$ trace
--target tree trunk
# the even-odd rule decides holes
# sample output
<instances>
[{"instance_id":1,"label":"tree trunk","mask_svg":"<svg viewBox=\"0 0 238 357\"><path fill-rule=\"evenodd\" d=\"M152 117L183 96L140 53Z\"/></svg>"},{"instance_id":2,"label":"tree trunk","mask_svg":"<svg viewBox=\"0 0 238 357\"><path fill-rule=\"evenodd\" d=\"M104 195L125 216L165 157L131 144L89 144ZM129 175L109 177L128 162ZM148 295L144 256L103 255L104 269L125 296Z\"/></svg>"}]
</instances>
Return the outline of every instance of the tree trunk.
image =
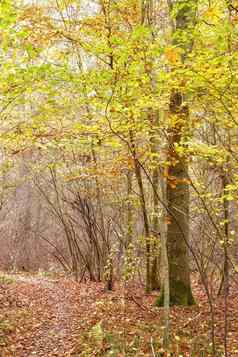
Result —
<instances>
[{"instance_id":1,"label":"tree trunk","mask_svg":"<svg viewBox=\"0 0 238 357\"><path fill-rule=\"evenodd\" d=\"M128 170L127 175L127 229L125 245L125 249L127 250L129 246L132 241L133 235L133 209L131 200L132 188L132 171Z\"/></svg>"},{"instance_id":2,"label":"tree trunk","mask_svg":"<svg viewBox=\"0 0 238 357\"><path fill-rule=\"evenodd\" d=\"M188 165L185 158L180 158L176 151L175 145L180 143L182 131L181 125L189 119L188 108L182 104L182 94L175 92L171 94L170 105L170 114L179 116L178 124L169 132L169 143L168 156L170 163L167 174L167 203L168 207L167 228L167 243L169 266L170 298L170 305L192 305L194 301L191 290L188 252L189 236L189 184L187 179L188 175Z\"/></svg>"},{"instance_id":3,"label":"tree trunk","mask_svg":"<svg viewBox=\"0 0 238 357\"><path fill-rule=\"evenodd\" d=\"M158 195L156 194L158 190L159 182L159 172L158 167L157 167L153 169L153 178L152 176L153 184L153 211L154 209L152 222L153 236L155 237L155 241L153 243L153 254L151 268L151 289L154 290L158 290L160 287L159 265L160 261L160 251L159 243L160 245L159 223L159 218L158 214L159 214L158 210L159 206Z\"/></svg>"},{"instance_id":4,"label":"tree trunk","mask_svg":"<svg viewBox=\"0 0 238 357\"><path fill-rule=\"evenodd\" d=\"M140 196L140 201L143 218L145 236L146 254L146 291L148 294L151 290L151 250L150 233L149 222L146 205L146 201L144 188L140 164L137 157L136 148L132 131L129 132L130 138L131 148L134 164L135 175L137 182L139 190Z\"/></svg>"},{"instance_id":5,"label":"tree trunk","mask_svg":"<svg viewBox=\"0 0 238 357\"><path fill-rule=\"evenodd\" d=\"M166 173L167 181L167 206L168 210L167 225L167 246L169 266L170 300L170 305L190 305L194 304L194 300L191 288L188 251L189 243L189 198L188 165L187 160L176 152L176 146L181 144L181 140L184 132L188 126L189 116L189 107L184 103L183 94L179 90L173 89L170 98L169 113L174 123L168 131L168 156L169 166ZM172 31L172 44L184 51L181 60L185 62L187 54L192 50L193 40L191 34L194 26L197 4L196 0L186 0L173 2L168 1L170 15L173 26ZM157 302L161 307L163 304L163 293Z\"/></svg>"}]
</instances>

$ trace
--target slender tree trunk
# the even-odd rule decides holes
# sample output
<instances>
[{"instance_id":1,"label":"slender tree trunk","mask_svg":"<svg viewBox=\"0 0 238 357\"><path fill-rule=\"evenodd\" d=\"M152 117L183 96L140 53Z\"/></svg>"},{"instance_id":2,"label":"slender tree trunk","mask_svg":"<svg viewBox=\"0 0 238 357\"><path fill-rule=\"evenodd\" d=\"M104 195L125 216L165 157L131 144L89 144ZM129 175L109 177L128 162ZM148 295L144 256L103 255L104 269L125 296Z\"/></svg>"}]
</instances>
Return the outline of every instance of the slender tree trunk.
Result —
<instances>
[{"instance_id":1,"label":"slender tree trunk","mask_svg":"<svg viewBox=\"0 0 238 357\"><path fill-rule=\"evenodd\" d=\"M130 136L131 148L134 164L135 174L140 194L140 200L144 226L145 235L146 255L146 291L148 294L151 290L151 250L150 233L149 222L146 205L146 201L142 176L140 164L137 157L136 149L133 134L130 130L129 134Z\"/></svg>"},{"instance_id":2,"label":"slender tree trunk","mask_svg":"<svg viewBox=\"0 0 238 357\"><path fill-rule=\"evenodd\" d=\"M133 237L133 225L132 227L133 221L133 213L131 200L132 188L132 171L129 170L127 173L127 232L126 237L125 248L128 249Z\"/></svg>"},{"instance_id":3,"label":"slender tree trunk","mask_svg":"<svg viewBox=\"0 0 238 357\"><path fill-rule=\"evenodd\" d=\"M159 171L158 167L157 167L153 169L152 179L153 185L153 212L152 227L153 235L155 238L153 242L153 248L151 270L151 289L154 290L158 290L160 287L160 275L159 270L160 256L159 251L160 253L160 243L159 222L159 211L158 213L159 206L158 195L155 193L158 192L159 182Z\"/></svg>"},{"instance_id":4,"label":"slender tree trunk","mask_svg":"<svg viewBox=\"0 0 238 357\"><path fill-rule=\"evenodd\" d=\"M224 240L223 244L224 260L223 267L222 278L219 290L218 295L223 295L224 299L224 307L225 305L224 312L224 344L225 356L228 357L228 343L227 339L228 335L228 307L229 285L229 260L228 255L229 233L229 201L224 197L223 198L223 205L224 227ZM229 183L227 175L227 172L223 171L221 176L222 184L222 194L225 196L227 192L226 191L227 186Z\"/></svg>"},{"instance_id":5,"label":"slender tree trunk","mask_svg":"<svg viewBox=\"0 0 238 357\"><path fill-rule=\"evenodd\" d=\"M106 266L109 270L106 275L107 275L106 282L107 290L112 290L113 288L113 264L111 254L111 249L106 232L105 225L104 214L103 210L102 197L100 185L98 181L97 177L95 178L96 188L96 194L98 210L100 226L101 233L102 239L102 255L103 267L100 267L100 270ZM95 167L97 168L98 162L97 164L97 159L93 144L92 145L92 155Z\"/></svg>"},{"instance_id":6,"label":"slender tree trunk","mask_svg":"<svg viewBox=\"0 0 238 357\"><path fill-rule=\"evenodd\" d=\"M158 167L154 167L152 175L153 193L153 211L152 226L154 241L151 240L149 228L147 234L147 241L146 245L147 249L147 291L159 289L160 285L159 280L159 236L159 228L158 205L159 207L158 196L154 193L158 191L159 179L159 171ZM153 31L155 27L154 0L141 0L141 23L149 28L151 33L151 40L153 43L155 39ZM158 114L153 108L149 108L148 117L153 129L157 125L158 121ZM156 81L156 76L153 70L148 70L148 75L151 79L151 86L154 93L155 94L157 90ZM151 136L151 152L156 154L157 148L156 141L152 129ZM144 216L145 231L146 233L146 221ZM139 182L137 178L138 184Z\"/></svg>"}]
</instances>

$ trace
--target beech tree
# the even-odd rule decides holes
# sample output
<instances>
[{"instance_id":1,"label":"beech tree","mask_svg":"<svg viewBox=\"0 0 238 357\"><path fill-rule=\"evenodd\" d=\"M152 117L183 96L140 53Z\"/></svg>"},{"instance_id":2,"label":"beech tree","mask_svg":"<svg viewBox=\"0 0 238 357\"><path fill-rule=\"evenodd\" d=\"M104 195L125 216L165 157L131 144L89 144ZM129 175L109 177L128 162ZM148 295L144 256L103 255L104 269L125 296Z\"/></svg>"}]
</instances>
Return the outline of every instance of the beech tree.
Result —
<instances>
[{"instance_id":1,"label":"beech tree","mask_svg":"<svg viewBox=\"0 0 238 357\"><path fill-rule=\"evenodd\" d=\"M168 211L167 224L168 222L167 233L168 256L169 266L170 296L170 304L179 304L190 305L194 303L191 289L189 263L188 259L189 253L189 204L190 206L189 193L188 162L187 157L178 153L176 146L183 145L183 139L189 127L189 108L186 102L186 89L172 88L169 106L169 113L171 124L168 133L168 158L169 164L166 170L167 184L167 191L166 195ZM197 5L197 1L181 1L177 2L168 3L172 26L172 43L175 47L176 51L180 51L182 64L186 67L186 58L193 44L193 34ZM183 78L179 79L182 83Z\"/></svg>"}]
</instances>

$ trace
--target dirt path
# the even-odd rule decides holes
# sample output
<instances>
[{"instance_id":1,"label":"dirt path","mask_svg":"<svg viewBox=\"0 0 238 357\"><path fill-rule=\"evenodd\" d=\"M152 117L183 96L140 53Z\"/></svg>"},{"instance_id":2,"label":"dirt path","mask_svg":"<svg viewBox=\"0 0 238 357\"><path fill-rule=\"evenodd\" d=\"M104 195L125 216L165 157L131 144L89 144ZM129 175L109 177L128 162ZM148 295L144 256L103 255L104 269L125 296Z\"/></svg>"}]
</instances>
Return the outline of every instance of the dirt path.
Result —
<instances>
[{"instance_id":1,"label":"dirt path","mask_svg":"<svg viewBox=\"0 0 238 357\"><path fill-rule=\"evenodd\" d=\"M14 289L18 299L24 306L24 310L28 317L29 326L18 326L16 337L16 350L13 356L20 357L43 357L60 356L65 357L73 355L74 339L79 326L76 322L78 314L77 311L77 305L74 298L75 289L68 289L65 285L67 281L54 280L38 276L27 276L17 275L13 278L17 280Z\"/></svg>"}]
</instances>

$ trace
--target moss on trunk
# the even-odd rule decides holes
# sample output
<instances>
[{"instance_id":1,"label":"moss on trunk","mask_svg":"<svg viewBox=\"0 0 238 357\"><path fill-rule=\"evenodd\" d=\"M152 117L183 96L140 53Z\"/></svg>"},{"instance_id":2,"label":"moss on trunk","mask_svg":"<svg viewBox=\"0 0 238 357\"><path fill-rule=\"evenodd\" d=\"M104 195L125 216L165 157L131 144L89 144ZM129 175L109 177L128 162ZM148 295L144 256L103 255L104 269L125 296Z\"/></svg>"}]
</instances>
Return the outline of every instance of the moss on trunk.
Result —
<instances>
[{"instance_id":1,"label":"moss on trunk","mask_svg":"<svg viewBox=\"0 0 238 357\"><path fill-rule=\"evenodd\" d=\"M182 282L178 281L177 282L173 282L173 284L170 288L170 306L178 305L183 306L190 306L195 304L195 301L193 297L190 285L186 286L182 283ZM155 306L159 307L163 307L164 305L164 295L163 290L162 292L158 298L155 303Z\"/></svg>"}]
</instances>

